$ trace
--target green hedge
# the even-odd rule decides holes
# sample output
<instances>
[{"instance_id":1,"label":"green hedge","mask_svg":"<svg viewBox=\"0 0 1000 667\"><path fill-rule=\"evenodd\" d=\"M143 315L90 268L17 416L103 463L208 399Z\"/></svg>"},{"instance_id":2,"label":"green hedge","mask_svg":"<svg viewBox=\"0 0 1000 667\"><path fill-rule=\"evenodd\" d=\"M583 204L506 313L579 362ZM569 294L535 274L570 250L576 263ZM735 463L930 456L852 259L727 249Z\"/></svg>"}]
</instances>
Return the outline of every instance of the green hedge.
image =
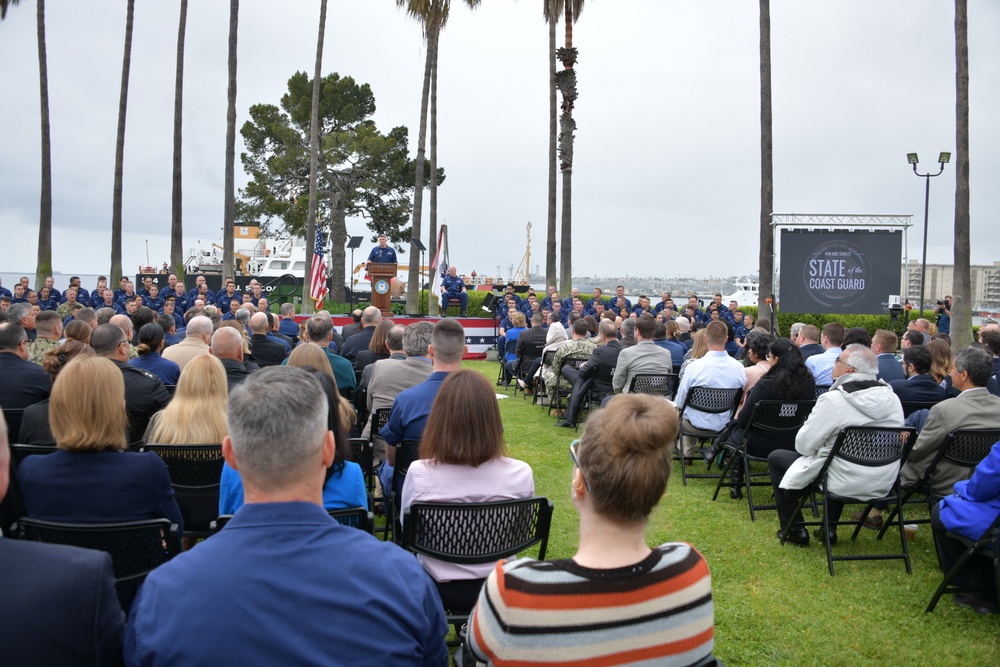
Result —
<instances>
[{"instance_id":1,"label":"green hedge","mask_svg":"<svg viewBox=\"0 0 1000 667\"><path fill-rule=\"evenodd\" d=\"M826 324L833 322L838 322L848 329L860 327L872 334L879 329L889 329L901 335L907 323L921 317L914 309L906 319L903 314L892 323L888 315L855 314L849 315L827 314L795 313L779 312L777 316L779 332L783 335L787 335L791 325L797 322L814 325L821 329ZM757 316L757 306L742 306L739 310ZM936 316L933 310L925 310L923 317L933 322Z\"/></svg>"}]
</instances>

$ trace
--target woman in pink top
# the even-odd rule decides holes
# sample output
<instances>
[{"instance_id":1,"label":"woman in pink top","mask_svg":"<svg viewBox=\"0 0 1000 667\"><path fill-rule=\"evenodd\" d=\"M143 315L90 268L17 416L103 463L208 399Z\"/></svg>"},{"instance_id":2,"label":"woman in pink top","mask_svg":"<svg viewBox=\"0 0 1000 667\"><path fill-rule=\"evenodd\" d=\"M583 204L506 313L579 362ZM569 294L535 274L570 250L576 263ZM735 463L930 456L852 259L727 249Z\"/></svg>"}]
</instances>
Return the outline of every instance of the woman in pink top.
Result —
<instances>
[{"instance_id":1,"label":"woman in pink top","mask_svg":"<svg viewBox=\"0 0 1000 667\"><path fill-rule=\"evenodd\" d=\"M529 497L535 495L531 468L527 463L507 457L500 414L493 388L485 376L476 371L460 370L449 374L442 384L431 411L420 444L420 459L409 466L402 493L401 511L415 502L488 502ZM482 584L496 564L458 565L419 556L423 566L436 582L445 609L457 613L468 613L476 602Z\"/></svg>"}]
</instances>

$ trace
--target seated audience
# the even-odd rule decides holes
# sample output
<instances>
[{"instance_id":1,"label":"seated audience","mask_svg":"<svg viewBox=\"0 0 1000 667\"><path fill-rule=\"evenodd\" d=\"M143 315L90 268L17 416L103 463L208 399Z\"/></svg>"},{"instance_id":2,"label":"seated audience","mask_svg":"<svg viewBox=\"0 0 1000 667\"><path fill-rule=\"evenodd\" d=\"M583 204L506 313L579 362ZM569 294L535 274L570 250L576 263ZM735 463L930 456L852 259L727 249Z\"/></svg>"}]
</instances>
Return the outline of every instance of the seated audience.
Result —
<instances>
[{"instance_id":1,"label":"seated audience","mask_svg":"<svg viewBox=\"0 0 1000 667\"><path fill-rule=\"evenodd\" d=\"M420 443L420 460L411 463L403 486L401 513L414 502L439 502L472 503L531 497L535 494L531 468L524 462L508 458L503 438L503 427L495 393L486 378L478 371L462 370L451 374L445 379L435 400ZM480 565L459 565L417 556L436 582L445 609L455 613L466 613L474 606L484 579L494 567L492 563Z\"/></svg>"},{"instance_id":2,"label":"seated audience","mask_svg":"<svg viewBox=\"0 0 1000 667\"><path fill-rule=\"evenodd\" d=\"M648 548L644 535L650 514L663 497L670 471L673 443L679 427L676 412L668 402L650 395L629 394L612 397L607 406L590 415L582 438L569 446L574 465L571 484L572 501L579 515L580 545L572 559L539 561L524 559L498 563L484 585L469 624L465 653L467 666L476 661L492 665L592 664L597 665L651 664L696 665L711 657L714 640L711 582L706 560L689 544L676 542Z\"/></svg>"},{"instance_id":3,"label":"seated audience","mask_svg":"<svg viewBox=\"0 0 1000 667\"><path fill-rule=\"evenodd\" d=\"M164 665L227 664L238 654L259 664L342 664L443 665L447 663L446 622L434 584L411 555L360 530L341 526L322 509L322 493L326 470L335 460L335 437L329 429L327 397L316 379L300 368L272 367L256 372L234 390L227 407L231 434L223 440L223 451L229 465L240 472L247 502L221 532L153 571L145 582L128 621L125 643L127 665ZM263 410L262 406L295 406L295 410ZM371 576L376 563L378 576Z\"/></svg>"},{"instance_id":4,"label":"seated audience","mask_svg":"<svg viewBox=\"0 0 1000 667\"><path fill-rule=\"evenodd\" d=\"M375 326L374 333L370 341L367 349L359 350L354 361L354 368L356 376L360 376L363 372L366 366L372 364L376 361L388 358L389 352L386 346L386 337L389 331L394 325L391 319L383 319Z\"/></svg>"},{"instance_id":5,"label":"seated audience","mask_svg":"<svg viewBox=\"0 0 1000 667\"><path fill-rule=\"evenodd\" d=\"M930 374L932 360L930 349L922 344L905 349L903 353L903 365L904 379L891 380L890 385L902 403L938 403L946 398L946 390Z\"/></svg>"}]
</instances>

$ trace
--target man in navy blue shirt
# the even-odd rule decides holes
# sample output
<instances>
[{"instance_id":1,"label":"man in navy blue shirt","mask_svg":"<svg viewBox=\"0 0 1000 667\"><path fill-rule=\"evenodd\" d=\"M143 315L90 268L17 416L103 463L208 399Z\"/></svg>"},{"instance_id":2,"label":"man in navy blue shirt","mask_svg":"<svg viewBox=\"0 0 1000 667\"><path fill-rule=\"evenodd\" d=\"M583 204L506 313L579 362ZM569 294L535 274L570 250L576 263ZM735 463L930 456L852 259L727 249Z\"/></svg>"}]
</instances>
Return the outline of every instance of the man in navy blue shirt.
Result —
<instances>
[{"instance_id":1,"label":"man in navy blue shirt","mask_svg":"<svg viewBox=\"0 0 1000 667\"><path fill-rule=\"evenodd\" d=\"M397 263L397 258L395 250L387 245L387 236L381 233L378 237L378 245L371 250L367 261L370 263Z\"/></svg>"},{"instance_id":2,"label":"man in navy blue shirt","mask_svg":"<svg viewBox=\"0 0 1000 667\"><path fill-rule=\"evenodd\" d=\"M447 275L443 278L441 289L441 312L443 315L448 306L449 300L453 298L459 299L461 308L461 316L466 317L468 298L466 287L463 279L457 275L457 270L455 266L450 266Z\"/></svg>"},{"instance_id":3,"label":"man in navy blue shirt","mask_svg":"<svg viewBox=\"0 0 1000 667\"><path fill-rule=\"evenodd\" d=\"M236 288L235 281L231 278L226 278L224 288L218 291L215 296L215 301L221 313L226 314L230 312L230 305L234 298L241 303L242 297L241 293Z\"/></svg>"},{"instance_id":4,"label":"man in navy blue shirt","mask_svg":"<svg viewBox=\"0 0 1000 667\"><path fill-rule=\"evenodd\" d=\"M462 358L466 350L464 329L456 320L442 319L435 323L427 355L432 361L433 371L424 382L399 393L394 401L389 420L379 433L389 446L386 449L387 463L391 466L395 464L396 448L406 442L419 442L433 403L442 383L449 373L461 369ZM394 478L393 485L400 484L397 493L401 492L401 479Z\"/></svg>"}]
</instances>

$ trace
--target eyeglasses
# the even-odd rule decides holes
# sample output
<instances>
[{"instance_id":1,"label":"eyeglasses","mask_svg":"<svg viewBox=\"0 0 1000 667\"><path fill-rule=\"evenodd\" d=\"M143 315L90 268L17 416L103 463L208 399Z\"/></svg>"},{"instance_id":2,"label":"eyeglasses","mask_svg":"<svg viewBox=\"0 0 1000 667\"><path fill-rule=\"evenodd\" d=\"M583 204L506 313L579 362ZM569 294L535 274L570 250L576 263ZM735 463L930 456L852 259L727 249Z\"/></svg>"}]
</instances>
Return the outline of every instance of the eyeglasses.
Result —
<instances>
[{"instance_id":1,"label":"eyeglasses","mask_svg":"<svg viewBox=\"0 0 1000 667\"><path fill-rule=\"evenodd\" d=\"M569 444L569 454L573 463L580 471L585 483L586 488L589 494L591 492L591 488L585 474L580 465L577 455L576 450L580 440L576 439Z\"/></svg>"},{"instance_id":2,"label":"eyeglasses","mask_svg":"<svg viewBox=\"0 0 1000 667\"><path fill-rule=\"evenodd\" d=\"M835 365L837 363L843 364L846 367L850 368L854 368L852 366L838 357L835 361Z\"/></svg>"}]
</instances>

